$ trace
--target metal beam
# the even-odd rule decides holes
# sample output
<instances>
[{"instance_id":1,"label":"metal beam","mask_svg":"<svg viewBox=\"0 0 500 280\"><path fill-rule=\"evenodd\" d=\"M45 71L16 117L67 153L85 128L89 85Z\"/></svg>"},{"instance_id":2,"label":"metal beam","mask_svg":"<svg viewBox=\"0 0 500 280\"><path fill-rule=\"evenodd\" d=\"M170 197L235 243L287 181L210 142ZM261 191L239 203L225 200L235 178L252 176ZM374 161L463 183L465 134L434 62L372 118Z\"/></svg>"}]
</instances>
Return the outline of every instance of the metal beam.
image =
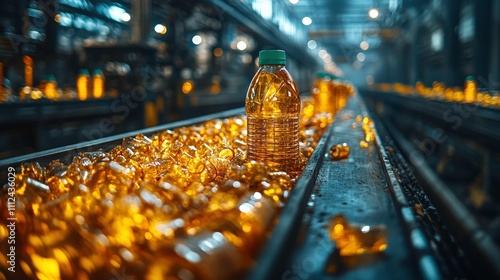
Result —
<instances>
[{"instance_id":1,"label":"metal beam","mask_svg":"<svg viewBox=\"0 0 500 280\"><path fill-rule=\"evenodd\" d=\"M362 30L361 35L364 36L378 36L386 40L394 39L399 37L401 33L401 30L397 28L390 29L368 29ZM343 37L346 33L344 29L333 29L329 30L325 29L326 30L314 30L309 32L309 38L314 39L321 37Z\"/></svg>"},{"instance_id":2,"label":"metal beam","mask_svg":"<svg viewBox=\"0 0 500 280\"><path fill-rule=\"evenodd\" d=\"M378 36L386 39L390 39L395 38L400 36L401 32L401 30L397 28L392 28L388 29L376 29L366 30L362 31L362 35L365 36Z\"/></svg>"},{"instance_id":3,"label":"metal beam","mask_svg":"<svg viewBox=\"0 0 500 280\"><path fill-rule=\"evenodd\" d=\"M338 29L334 30L322 30L310 31L309 33L309 37L312 39L314 39L318 37L341 37L345 35L345 31L343 30Z\"/></svg>"}]
</instances>

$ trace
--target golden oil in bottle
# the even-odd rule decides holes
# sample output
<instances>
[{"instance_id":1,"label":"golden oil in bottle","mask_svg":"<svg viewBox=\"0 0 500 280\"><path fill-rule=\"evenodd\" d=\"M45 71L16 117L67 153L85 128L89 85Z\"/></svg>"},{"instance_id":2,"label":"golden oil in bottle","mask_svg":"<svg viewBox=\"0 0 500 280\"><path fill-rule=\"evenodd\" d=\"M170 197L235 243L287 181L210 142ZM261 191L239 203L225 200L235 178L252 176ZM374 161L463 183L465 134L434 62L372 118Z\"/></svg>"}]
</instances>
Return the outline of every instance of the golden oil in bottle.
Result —
<instances>
[{"instance_id":1,"label":"golden oil in bottle","mask_svg":"<svg viewBox=\"0 0 500 280\"><path fill-rule=\"evenodd\" d=\"M337 110L341 110L342 108L346 106L349 92L349 90L346 83L338 78L334 76L332 81L334 94L335 95L336 105Z\"/></svg>"},{"instance_id":2,"label":"golden oil in bottle","mask_svg":"<svg viewBox=\"0 0 500 280\"><path fill-rule=\"evenodd\" d=\"M473 76L469 76L465 79L464 88L464 102L467 103L473 103L476 101L477 91L477 85L475 80Z\"/></svg>"},{"instance_id":3,"label":"golden oil in bottle","mask_svg":"<svg viewBox=\"0 0 500 280\"><path fill-rule=\"evenodd\" d=\"M33 86L33 60L30 56L26 55L24 55L23 58L24 67L24 71L25 85L28 87L32 88Z\"/></svg>"},{"instance_id":4,"label":"golden oil in bottle","mask_svg":"<svg viewBox=\"0 0 500 280\"><path fill-rule=\"evenodd\" d=\"M104 85L105 79L102 70L98 69L97 69L93 71L92 82L92 87L93 97L96 98L102 98L104 95Z\"/></svg>"},{"instance_id":5,"label":"golden oil in bottle","mask_svg":"<svg viewBox=\"0 0 500 280\"><path fill-rule=\"evenodd\" d=\"M293 174L297 173L300 159L299 150L299 117L301 102L296 84L285 67L286 61L286 53L281 50L264 50L259 53L259 68L252 81L247 92L246 101L246 106L248 138L248 160L276 163L280 169Z\"/></svg>"},{"instance_id":6,"label":"golden oil in bottle","mask_svg":"<svg viewBox=\"0 0 500 280\"><path fill-rule=\"evenodd\" d=\"M58 99L57 84L57 83L56 79L54 75L49 75L45 84L44 90L45 96L49 99Z\"/></svg>"},{"instance_id":7,"label":"golden oil in bottle","mask_svg":"<svg viewBox=\"0 0 500 280\"><path fill-rule=\"evenodd\" d=\"M77 96L79 100L87 100L89 97L90 80L90 76L88 70L84 69L82 69L79 74L77 78L76 87L77 85Z\"/></svg>"},{"instance_id":8,"label":"golden oil in bottle","mask_svg":"<svg viewBox=\"0 0 500 280\"><path fill-rule=\"evenodd\" d=\"M314 103L314 113L328 112L329 113L335 113L337 103L335 97L331 75L325 72L318 72L315 79L311 93Z\"/></svg>"},{"instance_id":9,"label":"golden oil in bottle","mask_svg":"<svg viewBox=\"0 0 500 280\"><path fill-rule=\"evenodd\" d=\"M205 231L197 235L177 240L173 245L158 249L157 255L148 266L144 279L231 279L240 273L242 269L248 266L248 261L226 237L220 232Z\"/></svg>"}]
</instances>

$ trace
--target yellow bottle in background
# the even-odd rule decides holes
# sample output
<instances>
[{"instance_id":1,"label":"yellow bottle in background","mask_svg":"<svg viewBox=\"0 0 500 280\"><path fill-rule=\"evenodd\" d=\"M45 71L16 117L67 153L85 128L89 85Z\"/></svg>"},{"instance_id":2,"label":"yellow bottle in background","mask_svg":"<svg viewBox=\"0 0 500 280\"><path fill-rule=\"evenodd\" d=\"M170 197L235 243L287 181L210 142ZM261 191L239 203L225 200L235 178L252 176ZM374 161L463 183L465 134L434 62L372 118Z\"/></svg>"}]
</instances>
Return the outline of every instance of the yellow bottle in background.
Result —
<instances>
[{"instance_id":1,"label":"yellow bottle in background","mask_svg":"<svg viewBox=\"0 0 500 280\"><path fill-rule=\"evenodd\" d=\"M334 94L336 97L337 104L336 106L337 110L341 110L342 108L346 106L347 102L348 94L348 89L345 82L333 75L332 80Z\"/></svg>"},{"instance_id":2,"label":"yellow bottle in background","mask_svg":"<svg viewBox=\"0 0 500 280\"><path fill-rule=\"evenodd\" d=\"M93 71L92 82L92 87L93 97L96 98L102 98L104 95L104 88L105 78L101 69L97 69Z\"/></svg>"},{"instance_id":3,"label":"yellow bottle in background","mask_svg":"<svg viewBox=\"0 0 500 280\"><path fill-rule=\"evenodd\" d=\"M248 159L263 162L273 162L282 170L295 177L298 173L299 161L299 116L301 104L298 88L286 68L286 53L281 50L264 50L259 52L259 68L252 80L247 92L245 105L247 118L248 148Z\"/></svg>"},{"instance_id":4,"label":"yellow bottle in background","mask_svg":"<svg viewBox=\"0 0 500 280\"><path fill-rule=\"evenodd\" d=\"M319 113L324 112L335 114L337 107L337 103L336 98L333 87L332 78L330 74L325 72L318 72L312 88L311 95L313 99L314 109L315 114Z\"/></svg>"},{"instance_id":5,"label":"yellow bottle in background","mask_svg":"<svg viewBox=\"0 0 500 280\"><path fill-rule=\"evenodd\" d=\"M30 56L26 55L23 56L24 69L25 85L31 88L33 87L33 60Z\"/></svg>"},{"instance_id":6,"label":"yellow bottle in background","mask_svg":"<svg viewBox=\"0 0 500 280\"><path fill-rule=\"evenodd\" d=\"M77 98L80 100L87 100L89 97L90 89L89 91L90 85L90 76L88 70L84 69L82 69L79 74L77 78L76 84L77 88Z\"/></svg>"},{"instance_id":7,"label":"yellow bottle in background","mask_svg":"<svg viewBox=\"0 0 500 280\"><path fill-rule=\"evenodd\" d=\"M57 83L56 79L54 75L48 75L44 85L44 92L46 97L53 100L58 99L57 84Z\"/></svg>"},{"instance_id":8,"label":"yellow bottle in background","mask_svg":"<svg viewBox=\"0 0 500 280\"><path fill-rule=\"evenodd\" d=\"M477 86L474 76L467 76L465 80L464 87L464 102L467 103L473 103L476 101L477 93Z\"/></svg>"},{"instance_id":9,"label":"yellow bottle in background","mask_svg":"<svg viewBox=\"0 0 500 280\"><path fill-rule=\"evenodd\" d=\"M444 98L446 86L443 82L440 82L434 81L432 85L432 97L439 98Z\"/></svg>"},{"instance_id":10,"label":"yellow bottle in background","mask_svg":"<svg viewBox=\"0 0 500 280\"><path fill-rule=\"evenodd\" d=\"M33 85L33 60L30 56L26 55L23 56L24 70L24 77L25 85L21 90L19 93L19 99L22 100L26 99L30 99Z\"/></svg>"}]
</instances>

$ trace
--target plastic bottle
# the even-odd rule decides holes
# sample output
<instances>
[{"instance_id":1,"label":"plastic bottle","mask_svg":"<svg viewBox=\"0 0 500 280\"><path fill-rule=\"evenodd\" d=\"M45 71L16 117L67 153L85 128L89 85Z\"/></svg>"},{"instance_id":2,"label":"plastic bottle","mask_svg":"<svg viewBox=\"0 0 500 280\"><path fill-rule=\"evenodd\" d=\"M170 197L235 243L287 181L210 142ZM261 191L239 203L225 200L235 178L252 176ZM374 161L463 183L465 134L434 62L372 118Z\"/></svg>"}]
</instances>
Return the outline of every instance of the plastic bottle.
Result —
<instances>
[{"instance_id":1,"label":"plastic bottle","mask_svg":"<svg viewBox=\"0 0 500 280\"><path fill-rule=\"evenodd\" d=\"M30 56L26 55L23 57L24 67L24 72L25 82L26 86L31 87L29 88L33 87L33 60Z\"/></svg>"},{"instance_id":2,"label":"plastic bottle","mask_svg":"<svg viewBox=\"0 0 500 280\"><path fill-rule=\"evenodd\" d=\"M31 94L33 85L33 59L29 56L24 54L23 58L24 68L24 74L25 86L20 90L19 94L19 98L20 100L29 99L31 98Z\"/></svg>"},{"instance_id":3,"label":"plastic bottle","mask_svg":"<svg viewBox=\"0 0 500 280\"><path fill-rule=\"evenodd\" d=\"M252 80L247 92L245 106L246 106L248 142L248 159L263 162L273 162L282 170L288 172L292 177L297 175L300 157L299 152L299 117L301 102L296 84L285 67L286 61L286 53L282 50L264 50L259 52L259 68Z\"/></svg>"},{"instance_id":4,"label":"plastic bottle","mask_svg":"<svg viewBox=\"0 0 500 280\"><path fill-rule=\"evenodd\" d=\"M104 95L104 85L105 79L103 73L101 69L97 69L93 71L92 81L93 97L96 98L102 98Z\"/></svg>"},{"instance_id":5,"label":"plastic bottle","mask_svg":"<svg viewBox=\"0 0 500 280\"><path fill-rule=\"evenodd\" d=\"M213 221L206 221L204 224L206 230L220 232L232 243L247 255L254 256L257 254L261 246L267 230L271 224L276 212L273 205L273 201L268 197L258 192L243 196L238 202L237 207L225 213L224 218L219 218Z\"/></svg>"},{"instance_id":6,"label":"plastic bottle","mask_svg":"<svg viewBox=\"0 0 500 280\"><path fill-rule=\"evenodd\" d=\"M77 98L80 100L86 100L89 98L90 76L88 70L84 69L81 69L79 75L78 74L76 85L77 83Z\"/></svg>"},{"instance_id":7,"label":"plastic bottle","mask_svg":"<svg viewBox=\"0 0 500 280\"><path fill-rule=\"evenodd\" d=\"M464 102L467 103L473 103L476 101L477 91L477 86L474 76L467 76L465 80L464 87Z\"/></svg>"},{"instance_id":8,"label":"plastic bottle","mask_svg":"<svg viewBox=\"0 0 500 280\"><path fill-rule=\"evenodd\" d=\"M348 89L346 85L347 83L336 76L332 76L333 92L334 90L335 99L337 102L337 110L341 110L342 108L346 106L347 102L348 94Z\"/></svg>"},{"instance_id":9,"label":"plastic bottle","mask_svg":"<svg viewBox=\"0 0 500 280\"><path fill-rule=\"evenodd\" d=\"M208 231L192 236L177 240L174 244L160 247L157 254L152 258L150 262L146 262L147 267L145 275L140 279L205 279L209 280L224 279L239 279L238 275L245 267L244 257L230 241L221 232L212 232Z\"/></svg>"},{"instance_id":10,"label":"plastic bottle","mask_svg":"<svg viewBox=\"0 0 500 280\"><path fill-rule=\"evenodd\" d=\"M314 112L315 114L323 112L326 112L334 114L336 111L336 103L332 81L331 75L325 72L318 72L315 79L311 93L314 103Z\"/></svg>"},{"instance_id":11,"label":"plastic bottle","mask_svg":"<svg viewBox=\"0 0 500 280\"><path fill-rule=\"evenodd\" d=\"M49 99L58 99L57 87L57 83L56 79L54 75L48 75L46 81L45 80L44 90L45 96Z\"/></svg>"}]
</instances>

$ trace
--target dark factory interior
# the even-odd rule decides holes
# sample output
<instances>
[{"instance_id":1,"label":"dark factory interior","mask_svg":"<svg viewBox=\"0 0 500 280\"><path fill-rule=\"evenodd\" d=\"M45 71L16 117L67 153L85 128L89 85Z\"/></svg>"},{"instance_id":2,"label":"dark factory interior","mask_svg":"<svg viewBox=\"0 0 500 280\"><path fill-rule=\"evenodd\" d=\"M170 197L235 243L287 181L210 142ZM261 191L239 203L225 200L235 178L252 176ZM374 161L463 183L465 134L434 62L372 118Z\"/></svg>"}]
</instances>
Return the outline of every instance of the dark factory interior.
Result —
<instances>
[{"instance_id":1,"label":"dark factory interior","mask_svg":"<svg viewBox=\"0 0 500 280\"><path fill-rule=\"evenodd\" d=\"M500 279L500 0L28 0L1 0L0 13L0 279L316 279Z\"/></svg>"}]
</instances>

